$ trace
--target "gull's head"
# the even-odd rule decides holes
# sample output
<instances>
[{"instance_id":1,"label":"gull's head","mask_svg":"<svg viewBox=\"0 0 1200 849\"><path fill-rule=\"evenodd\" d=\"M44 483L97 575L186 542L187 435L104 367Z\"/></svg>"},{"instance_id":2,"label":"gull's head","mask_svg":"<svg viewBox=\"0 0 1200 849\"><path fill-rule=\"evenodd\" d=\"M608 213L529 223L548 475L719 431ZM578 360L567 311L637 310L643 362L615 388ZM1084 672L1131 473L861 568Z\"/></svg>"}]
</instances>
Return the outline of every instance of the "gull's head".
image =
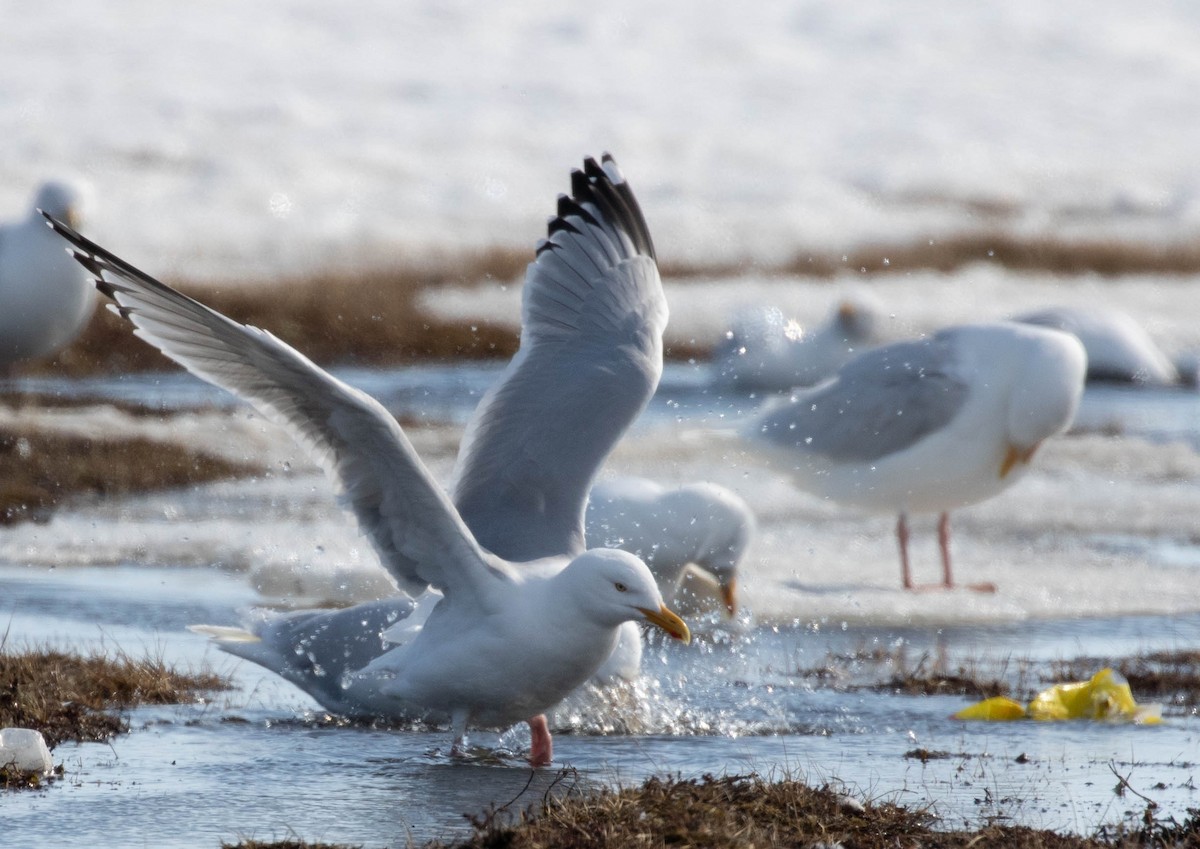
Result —
<instances>
[{"instance_id":1,"label":"gull's head","mask_svg":"<svg viewBox=\"0 0 1200 849\"><path fill-rule=\"evenodd\" d=\"M43 211L64 222L75 230L83 223L85 203L85 193L82 187L71 182L56 180L43 182L38 190L34 202L34 209ZM41 217L37 216L40 224Z\"/></svg>"},{"instance_id":2,"label":"gull's head","mask_svg":"<svg viewBox=\"0 0 1200 849\"><path fill-rule=\"evenodd\" d=\"M681 618L666 607L654 578L644 562L630 553L613 549L594 549L574 558L561 575L569 583L582 615L604 625L615 627L627 621L647 621L663 630L672 637L690 643L690 631Z\"/></svg>"}]
</instances>

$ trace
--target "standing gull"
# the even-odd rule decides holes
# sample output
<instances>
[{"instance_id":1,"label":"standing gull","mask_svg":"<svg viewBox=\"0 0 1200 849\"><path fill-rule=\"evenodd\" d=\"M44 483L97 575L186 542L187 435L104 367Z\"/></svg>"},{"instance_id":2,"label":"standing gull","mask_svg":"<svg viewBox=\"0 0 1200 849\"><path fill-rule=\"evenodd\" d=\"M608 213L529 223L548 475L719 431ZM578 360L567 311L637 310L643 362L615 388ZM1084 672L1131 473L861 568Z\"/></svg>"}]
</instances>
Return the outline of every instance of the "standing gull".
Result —
<instances>
[{"instance_id":1,"label":"standing gull","mask_svg":"<svg viewBox=\"0 0 1200 849\"><path fill-rule=\"evenodd\" d=\"M991 498L1018 481L1042 442L1069 427L1082 393L1087 359L1076 337L1056 330L1002 322L949 327L925 339L891 344L863 354L843 367L834 378L757 417L743 434L784 462L797 486L819 496L862 509L895 512L904 588L914 589L909 563L907 514L911 512L938 512L944 588L954 587L949 548L949 511ZM993 584L979 584L974 589L993 591Z\"/></svg>"},{"instance_id":2,"label":"standing gull","mask_svg":"<svg viewBox=\"0 0 1200 849\"><path fill-rule=\"evenodd\" d=\"M584 495L591 479L586 466L600 463L652 392L661 366L661 331L667 315L647 230L637 202L610 156L572 173L572 197L563 197L526 277L522 347L499 384L482 403L473 430L481 445L496 437L518 441L526 457L502 468L480 470L503 488L504 507L519 499L528 510L507 509L502 520L475 513L473 534L459 510L428 472L394 418L375 399L339 381L266 331L239 324L155 280L52 218L52 226L76 247L75 255L140 336L193 373L238 395L290 431L328 469L389 573L411 598L432 586L444 593L422 628L398 637L388 631L392 643L358 670L347 669L335 680L362 695L379 715L451 722L458 752L469 726L504 727L526 719L532 731L531 761L538 766L552 761L552 744L544 713L592 674L614 649L622 623L644 620L687 642L687 626L666 607L646 565L625 551L582 549ZM510 534L530 550L558 548L546 555L502 557L480 545L481 531L500 541ZM528 492L541 479L524 473L539 466L572 469L565 485ZM524 438L511 429L533 414L539 425ZM363 630L376 631L380 610L363 609ZM558 503L582 483L577 509ZM528 532L505 528L503 522L528 522ZM534 544L538 534L567 540ZM340 619L355 631L353 614Z\"/></svg>"},{"instance_id":3,"label":"standing gull","mask_svg":"<svg viewBox=\"0 0 1200 849\"><path fill-rule=\"evenodd\" d=\"M48 181L39 188L28 216L22 220L0 227L0 375L23 361L49 356L72 342L88 322L94 309L96 293L85 272L62 251L62 243L45 225L37 210L43 210L73 226L80 224L82 201L80 189L66 182Z\"/></svg>"}]
</instances>

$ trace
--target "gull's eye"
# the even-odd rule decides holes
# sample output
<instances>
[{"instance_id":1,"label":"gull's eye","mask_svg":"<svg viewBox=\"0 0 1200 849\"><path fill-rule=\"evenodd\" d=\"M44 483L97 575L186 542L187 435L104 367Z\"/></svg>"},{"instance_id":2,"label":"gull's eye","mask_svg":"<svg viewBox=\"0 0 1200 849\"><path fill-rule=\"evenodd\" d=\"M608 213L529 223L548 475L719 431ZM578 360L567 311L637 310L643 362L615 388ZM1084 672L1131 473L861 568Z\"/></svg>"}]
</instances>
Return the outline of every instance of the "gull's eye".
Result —
<instances>
[{"instance_id":1,"label":"gull's eye","mask_svg":"<svg viewBox=\"0 0 1200 849\"><path fill-rule=\"evenodd\" d=\"M628 587L624 583L620 582L615 582L614 585L617 591L623 593L628 591Z\"/></svg>"}]
</instances>

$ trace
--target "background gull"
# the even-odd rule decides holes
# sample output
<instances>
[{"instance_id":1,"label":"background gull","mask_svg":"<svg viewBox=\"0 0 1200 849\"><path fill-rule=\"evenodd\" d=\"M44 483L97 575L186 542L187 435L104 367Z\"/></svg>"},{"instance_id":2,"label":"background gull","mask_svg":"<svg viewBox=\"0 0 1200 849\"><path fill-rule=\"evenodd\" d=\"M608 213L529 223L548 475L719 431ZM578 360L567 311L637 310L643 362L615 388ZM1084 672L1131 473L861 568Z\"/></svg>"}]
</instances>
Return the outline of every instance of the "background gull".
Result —
<instances>
[{"instance_id":1,"label":"background gull","mask_svg":"<svg viewBox=\"0 0 1200 849\"><path fill-rule=\"evenodd\" d=\"M830 381L801 393L756 418L743 432L753 444L784 460L795 484L810 493L857 508L898 513L897 531L904 588L914 588L909 564L907 515L911 512L938 512L944 588L954 586L949 548L949 511L996 496L1019 479L1042 441L1068 428L1081 398L1086 364L1084 349L1075 337L1059 331L1005 322L949 327L925 339L895 343L868 352L851 361ZM975 589L994 590L994 584L978 584Z\"/></svg>"},{"instance_id":2,"label":"background gull","mask_svg":"<svg viewBox=\"0 0 1200 849\"><path fill-rule=\"evenodd\" d=\"M96 293L85 272L64 253L61 240L48 230L37 211L42 210L74 227L82 222L83 197L79 187L63 181L47 181L40 186L28 214L24 219L0 227L0 376L22 361L49 356L72 342L90 320L96 300Z\"/></svg>"},{"instance_id":3,"label":"background gull","mask_svg":"<svg viewBox=\"0 0 1200 849\"><path fill-rule=\"evenodd\" d=\"M883 310L877 299L862 290L838 301L824 325L807 330L776 307L746 309L736 315L730 328L714 348L713 358L716 382L746 390L786 391L799 386L811 386L833 375L840 367L859 353L882 343L880 316Z\"/></svg>"},{"instance_id":4,"label":"background gull","mask_svg":"<svg viewBox=\"0 0 1200 849\"><path fill-rule=\"evenodd\" d=\"M582 549L584 496L599 463L652 394L661 366L661 332L667 316L648 232L639 206L610 156L572 173L572 197L560 197L558 211L527 275L522 346L500 382L479 406L473 429L475 446L502 445L534 456L558 449L568 453L516 466L479 464L480 474L503 489L504 502L528 504L532 512L508 509L503 520L486 521L486 498L472 503L475 524L493 540L518 539L536 560L519 565L486 549L421 462L395 419L373 398L343 383L267 332L238 324L155 280L54 219L51 225L77 247L75 254L145 340L198 376L226 388L290 430L329 471L396 584L413 598L431 586L444 593L422 628L351 675L374 699L379 714L450 721L458 750L470 725L506 726L526 718L533 734L532 763L549 763L553 753L544 713L594 672L613 650L621 623L645 619L683 641L690 638L685 624L666 608L647 566L625 551ZM475 493L469 443L459 487ZM536 469L567 468L572 473L560 481L543 478ZM576 506L543 500L545 496L568 498L578 489ZM503 527L529 520L528 532ZM521 428L531 414L541 427Z\"/></svg>"},{"instance_id":5,"label":"background gull","mask_svg":"<svg viewBox=\"0 0 1200 849\"><path fill-rule=\"evenodd\" d=\"M1078 337L1087 352L1087 381L1123 383L1152 386L1170 386L1180 383L1180 376L1176 367L1145 330L1131 315L1116 309L1098 305L1087 307L1050 307L1022 314L1012 321L1064 330Z\"/></svg>"}]
</instances>

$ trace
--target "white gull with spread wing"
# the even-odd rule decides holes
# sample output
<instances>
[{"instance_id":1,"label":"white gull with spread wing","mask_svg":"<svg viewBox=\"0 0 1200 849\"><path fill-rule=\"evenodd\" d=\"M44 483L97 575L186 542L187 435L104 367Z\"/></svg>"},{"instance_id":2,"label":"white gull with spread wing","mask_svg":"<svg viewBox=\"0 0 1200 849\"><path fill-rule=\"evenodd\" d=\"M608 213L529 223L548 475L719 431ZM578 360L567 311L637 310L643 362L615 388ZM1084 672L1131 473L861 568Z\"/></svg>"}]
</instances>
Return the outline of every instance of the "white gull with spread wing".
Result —
<instances>
[{"instance_id":1,"label":"white gull with spread wing","mask_svg":"<svg viewBox=\"0 0 1200 849\"><path fill-rule=\"evenodd\" d=\"M397 586L414 599L430 586L443 593L424 625L399 638L358 669L323 670L356 704L377 715L450 721L458 750L469 726L503 727L527 719L534 737L530 761L546 765L553 757L544 713L597 670L614 649L622 623L646 620L687 641L688 627L665 606L646 564L624 551L583 549L583 510L594 471L654 391L661 368L661 336L667 313L647 228L635 199L610 156L572 173L572 196L562 198L526 277L521 348L498 385L482 400L463 447L454 503L424 467L396 420L373 398L341 382L266 331L238 324L155 280L56 221L51 225L77 248L74 254L142 337L193 373L236 394L291 431L329 471ZM283 635L293 653L316 634L328 639L321 649L327 659L345 651L373 653L379 626L411 611L411 601L401 598L352 608L315 623L298 615L263 624L258 633ZM361 624L370 637L347 649L338 642ZM493 448L507 456L481 455Z\"/></svg>"}]
</instances>

